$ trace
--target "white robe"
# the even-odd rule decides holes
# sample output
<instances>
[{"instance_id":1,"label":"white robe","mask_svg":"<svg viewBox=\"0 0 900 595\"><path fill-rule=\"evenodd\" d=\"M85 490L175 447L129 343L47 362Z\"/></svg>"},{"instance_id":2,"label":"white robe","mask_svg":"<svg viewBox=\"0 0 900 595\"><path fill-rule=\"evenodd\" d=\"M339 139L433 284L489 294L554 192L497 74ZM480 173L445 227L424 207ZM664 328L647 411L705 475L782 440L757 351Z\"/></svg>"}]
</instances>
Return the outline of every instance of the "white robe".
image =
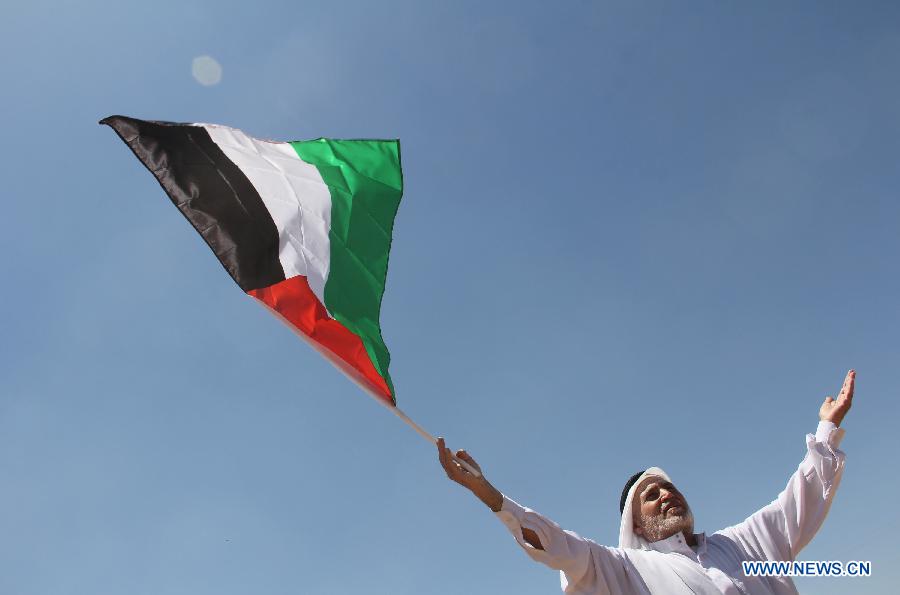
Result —
<instances>
[{"instance_id":1,"label":"white robe","mask_svg":"<svg viewBox=\"0 0 900 595\"><path fill-rule=\"evenodd\" d=\"M497 515L532 559L560 571L564 593L582 595L655 595L704 594L785 595L798 593L789 577L744 577L741 562L755 560L792 561L817 532L828 512L843 471L845 454L837 448L845 432L830 422L820 422L815 435L806 436L807 453L785 488L774 501L738 524L716 532L709 536L697 535L698 543L694 548L688 546L681 533L653 543L643 542L640 548L606 547L562 529L552 521L504 496L503 506ZM526 542L521 534L524 526L537 534L544 549L538 550ZM625 511L630 516L630 506Z\"/></svg>"}]
</instances>

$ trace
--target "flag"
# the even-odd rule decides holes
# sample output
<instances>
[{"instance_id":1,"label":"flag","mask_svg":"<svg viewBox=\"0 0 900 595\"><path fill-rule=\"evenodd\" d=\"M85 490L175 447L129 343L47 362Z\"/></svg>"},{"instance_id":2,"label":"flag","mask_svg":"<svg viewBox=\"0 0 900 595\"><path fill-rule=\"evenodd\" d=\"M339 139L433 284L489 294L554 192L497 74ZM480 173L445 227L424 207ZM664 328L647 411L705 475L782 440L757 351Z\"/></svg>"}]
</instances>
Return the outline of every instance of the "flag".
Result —
<instances>
[{"instance_id":1,"label":"flag","mask_svg":"<svg viewBox=\"0 0 900 595\"><path fill-rule=\"evenodd\" d=\"M240 288L266 306L347 375L392 406L396 404L393 385L388 371L390 355L383 339L379 321L394 220L401 199L403 184L398 140L339 140L322 138L308 141L278 142L253 138L237 129L216 125L145 121L115 115L100 121L112 128L155 177L175 205L199 233Z\"/></svg>"}]
</instances>

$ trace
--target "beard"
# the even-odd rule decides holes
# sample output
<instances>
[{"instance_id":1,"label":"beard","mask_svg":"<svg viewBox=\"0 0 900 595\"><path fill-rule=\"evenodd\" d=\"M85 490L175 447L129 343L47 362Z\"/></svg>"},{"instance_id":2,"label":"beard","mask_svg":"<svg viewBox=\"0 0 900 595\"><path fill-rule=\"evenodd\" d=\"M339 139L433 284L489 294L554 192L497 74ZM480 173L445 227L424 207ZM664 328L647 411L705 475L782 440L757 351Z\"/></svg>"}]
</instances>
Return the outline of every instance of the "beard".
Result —
<instances>
[{"instance_id":1,"label":"beard","mask_svg":"<svg viewBox=\"0 0 900 595\"><path fill-rule=\"evenodd\" d=\"M689 507L685 507L683 511L676 513L665 512L660 515L650 517L646 516L641 516L641 526L644 532L644 538L649 542L655 542L670 537L676 533L685 531L692 532L694 520L692 513Z\"/></svg>"}]
</instances>

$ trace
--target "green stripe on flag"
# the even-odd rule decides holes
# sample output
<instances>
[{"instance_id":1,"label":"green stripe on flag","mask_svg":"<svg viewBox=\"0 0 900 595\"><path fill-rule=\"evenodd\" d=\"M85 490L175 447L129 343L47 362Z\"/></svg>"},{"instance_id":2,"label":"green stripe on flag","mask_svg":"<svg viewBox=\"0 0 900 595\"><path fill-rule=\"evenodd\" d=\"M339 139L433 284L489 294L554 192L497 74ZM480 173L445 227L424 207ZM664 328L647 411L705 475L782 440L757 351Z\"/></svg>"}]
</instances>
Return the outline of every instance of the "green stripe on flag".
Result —
<instances>
[{"instance_id":1,"label":"green stripe on flag","mask_svg":"<svg viewBox=\"0 0 900 595\"><path fill-rule=\"evenodd\" d=\"M403 189L399 147L399 141L318 139L310 141L299 141L290 143L302 160L316 166L330 191L332 200L330 239L330 271L324 290L325 305L334 318L360 337L376 369L386 381L393 399L394 389L388 370L390 355L382 337L379 318L387 271L394 219L401 199Z\"/></svg>"}]
</instances>

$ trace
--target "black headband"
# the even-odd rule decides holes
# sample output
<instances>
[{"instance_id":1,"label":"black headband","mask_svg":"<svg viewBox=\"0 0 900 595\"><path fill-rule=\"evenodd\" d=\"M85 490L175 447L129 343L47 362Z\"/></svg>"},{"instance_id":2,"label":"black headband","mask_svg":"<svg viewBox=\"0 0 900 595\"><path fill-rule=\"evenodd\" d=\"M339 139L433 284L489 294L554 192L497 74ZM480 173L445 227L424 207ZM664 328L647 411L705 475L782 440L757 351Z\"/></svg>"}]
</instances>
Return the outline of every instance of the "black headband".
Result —
<instances>
[{"instance_id":1,"label":"black headband","mask_svg":"<svg viewBox=\"0 0 900 595\"><path fill-rule=\"evenodd\" d=\"M621 495L620 502L620 514L624 513L624 509L628 493L631 488L638 480L642 474L644 474L647 470L643 470L637 472L629 478L624 487Z\"/></svg>"}]
</instances>

